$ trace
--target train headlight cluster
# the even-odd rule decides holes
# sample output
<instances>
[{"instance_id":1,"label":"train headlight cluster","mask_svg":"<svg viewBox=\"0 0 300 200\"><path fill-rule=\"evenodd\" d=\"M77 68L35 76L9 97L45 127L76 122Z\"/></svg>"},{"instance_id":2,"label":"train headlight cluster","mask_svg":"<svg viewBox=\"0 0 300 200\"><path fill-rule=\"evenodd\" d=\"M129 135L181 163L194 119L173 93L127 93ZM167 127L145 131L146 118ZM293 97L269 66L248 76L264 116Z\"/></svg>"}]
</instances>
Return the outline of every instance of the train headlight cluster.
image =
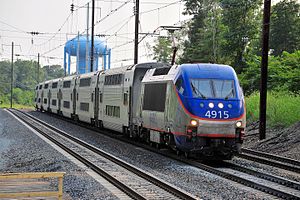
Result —
<instances>
[{"instance_id":1,"label":"train headlight cluster","mask_svg":"<svg viewBox=\"0 0 300 200\"><path fill-rule=\"evenodd\" d=\"M209 102L209 106L208 104L209 108L214 108L214 104L211 102L210 104Z\"/></svg>"},{"instance_id":2,"label":"train headlight cluster","mask_svg":"<svg viewBox=\"0 0 300 200\"><path fill-rule=\"evenodd\" d=\"M197 126L198 124L197 120L193 119L190 121L190 125L193 126Z\"/></svg>"},{"instance_id":3,"label":"train headlight cluster","mask_svg":"<svg viewBox=\"0 0 300 200\"><path fill-rule=\"evenodd\" d=\"M242 126L242 122L241 121L237 121L239 122L236 122L236 127L241 127Z\"/></svg>"},{"instance_id":4,"label":"train headlight cluster","mask_svg":"<svg viewBox=\"0 0 300 200\"><path fill-rule=\"evenodd\" d=\"M221 109L224 108L224 104L222 103L218 103L218 107Z\"/></svg>"}]
</instances>

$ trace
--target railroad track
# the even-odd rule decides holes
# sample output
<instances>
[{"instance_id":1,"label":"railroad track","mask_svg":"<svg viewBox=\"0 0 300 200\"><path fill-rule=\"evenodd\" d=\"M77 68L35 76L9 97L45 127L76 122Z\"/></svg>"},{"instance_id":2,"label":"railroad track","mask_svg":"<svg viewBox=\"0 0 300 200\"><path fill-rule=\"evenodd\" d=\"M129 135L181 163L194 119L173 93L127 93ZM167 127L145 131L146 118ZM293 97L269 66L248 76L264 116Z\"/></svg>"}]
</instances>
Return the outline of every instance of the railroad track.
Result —
<instances>
[{"instance_id":1,"label":"railroad track","mask_svg":"<svg viewBox=\"0 0 300 200\"><path fill-rule=\"evenodd\" d=\"M275 155L257 151L244 148L242 149L242 153L238 155L238 157L268 165L276 167L290 171L295 172L300 174L300 162L296 160L291 159Z\"/></svg>"},{"instance_id":2,"label":"railroad track","mask_svg":"<svg viewBox=\"0 0 300 200\"><path fill-rule=\"evenodd\" d=\"M198 199L198 198L168 183L145 172L122 160L87 143L64 132L28 114L18 110L10 109L8 111L35 130L83 163L97 173L106 179L125 193L130 197L134 199L188 199Z\"/></svg>"},{"instance_id":3,"label":"railroad track","mask_svg":"<svg viewBox=\"0 0 300 200\"><path fill-rule=\"evenodd\" d=\"M96 128L90 126L84 123L76 123L66 118L58 117L64 120L81 126L97 132L97 133L104 134L110 137L138 146L151 151L173 159L187 164L201 169L211 173L227 179L244 185L266 193L285 199L300 199L300 197L287 192L258 183L256 181L250 180L246 178L240 177L231 173L226 172L214 167L207 165L195 160L191 160L180 157L170 154L170 152L161 151L147 145L139 143L133 141L115 134L111 134L111 132L104 130L100 130ZM220 165L228 166L227 167L253 176L285 186L299 191L299 183L295 182L279 177L277 177L259 172L233 164L233 163L224 162ZM56 115L53 116L57 117Z\"/></svg>"}]
</instances>

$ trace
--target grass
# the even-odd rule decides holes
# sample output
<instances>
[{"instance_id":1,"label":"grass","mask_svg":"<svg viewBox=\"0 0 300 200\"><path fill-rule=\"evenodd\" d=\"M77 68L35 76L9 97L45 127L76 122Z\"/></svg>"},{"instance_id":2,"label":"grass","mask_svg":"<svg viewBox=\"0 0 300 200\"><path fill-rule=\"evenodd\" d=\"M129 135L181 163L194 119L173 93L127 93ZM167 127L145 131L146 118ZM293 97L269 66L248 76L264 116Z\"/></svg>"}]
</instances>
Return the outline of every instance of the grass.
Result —
<instances>
[{"instance_id":1,"label":"grass","mask_svg":"<svg viewBox=\"0 0 300 200\"><path fill-rule=\"evenodd\" d=\"M300 121L300 95L293 94L286 92L279 92L271 91L273 92L268 92L267 97L267 127L287 127L299 121ZM247 120L248 124L259 119L259 93L255 92L246 98Z\"/></svg>"},{"instance_id":2,"label":"grass","mask_svg":"<svg viewBox=\"0 0 300 200\"><path fill-rule=\"evenodd\" d=\"M13 108L20 109L34 109L34 106L30 105L15 104L13 104ZM0 104L0 108L10 108L10 104Z\"/></svg>"}]
</instances>

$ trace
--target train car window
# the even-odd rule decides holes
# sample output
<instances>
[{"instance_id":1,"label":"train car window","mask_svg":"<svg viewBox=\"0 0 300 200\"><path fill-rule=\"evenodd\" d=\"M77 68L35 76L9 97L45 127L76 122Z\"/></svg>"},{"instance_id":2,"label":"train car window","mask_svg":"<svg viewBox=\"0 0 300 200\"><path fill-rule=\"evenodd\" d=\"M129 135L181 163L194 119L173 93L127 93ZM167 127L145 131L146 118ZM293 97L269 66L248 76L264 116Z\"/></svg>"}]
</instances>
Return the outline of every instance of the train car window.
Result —
<instances>
[{"instance_id":1,"label":"train car window","mask_svg":"<svg viewBox=\"0 0 300 200\"><path fill-rule=\"evenodd\" d=\"M99 96L100 102L101 104L103 101L103 93L100 93L100 98Z\"/></svg>"},{"instance_id":2,"label":"train car window","mask_svg":"<svg viewBox=\"0 0 300 200\"><path fill-rule=\"evenodd\" d=\"M123 103L126 107L128 104L128 93L124 93L123 99Z\"/></svg>"},{"instance_id":3,"label":"train car window","mask_svg":"<svg viewBox=\"0 0 300 200\"><path fill-rule=\"evenodd\" d=\"M106 115L108 116L120 118L120 107L118 106L114 106L106 105Z\"/></svg>"},{"instance_id":4,"label":"train car window","mask_svg":"<svg viewBox=\"0 0 300 200\"><path fill-rule=\"evenodd\" d=\"M53 82L55 83L52 83L52 87L53 89L57 88L58 83L57 82Z\"/></svg>"},{"instance_id":5,"label":"train car window","mask_svg":"<svg viewBox=\"0 0 300 200\"><path fill-rule=\"evenodd\" d=\"M72 81L64 81L63 84L63 88L70 88L71 82Z\"/></svg>"},{"instance_id":6,"label":"train car window","mask_svg":"<svg viewBox=\"0 0 300 200\"><path fill-rule=\"evenodd\" d=\"M84 111L89 112L89 103L80 103L80 110Z\"/></svg>"},{"instance_id":7,"label":"train car window","mask_svg":"<svg viewBox=\"0 0 300 200\"><path fill-rule=\"evenodd\" d=\"M105 76L104 86L105 85L120 85L123 81L123 74L116 74L112 75L109 75Z\"/></svg>"},{"instance_id":8,"label":"train car window","mask_svg":"<svg viewBox=\"0 0 300 200\"><path fill-rule=\"evenodd\" d=\"M167 83L155 83L151 84L147 84L145 85L143 103L143 110L148 110L153 111L164 112L165 108L166 91L167 87Z\"/></svg>"},{"instance_id":9,"label":"train car window","mask_svg":"<svg viewBox=\"0 0 300 200\"><path fill-rule=\"evenodd\" d=\"M38 103L42 102L41 101L40 97L39 99L38 97Z\"/></svg>"},{"instance_id":10,"label":"train car window","mask_svg":"<svg viewBox=\"0 0 300 200\"><path fill-rule=\"evenodd\" d=\"M53 99L52 101L52 105L55 106L56 106L57 102L58 101Z\"/></svg>"},{"instance_id":11,"label":"train car window","mask_svg":"<svg viewBox=\"0 0 300 200\"><path fill-rule=\"evenodd\" d=\"M68 101L64 101L63 103L63 107L66 108L70 108L70 102Z\"/></svg>"},{"instance_id":12,"label":"train car window","mask_svg":"<svg viewBox=\"0 0 300 200\"><path fill-rule=\"evenodd\" d=\"M44 89L48 89L48 84L45 84L44 87Z\"/></svg>"},{"instance_id":13,"label":"train car window","mask_svg":"<svg viewBox=\"0 0 300 200\"><path fill-rule=\"evenodd\" d=\"M44 98L44 104L47 104L47 100L48 99Z\"/></svg>"},{"instance_id":14,"label":"train car window","mask_svg":"<svg viewBox=\"0 0 300 200\"><path fill-rule=\"evenodd\" d=\"M82 78L84 79L80 79L79 87L86 87L90 86L91 82L91 78Z\"/></svg>"},{"instance_id":15,"label":"train car window","mask_svg":"<svg viewBox=\"0 0 300 200\"><path fill-rule=\"evenodd\" d=\"M42 85L41 86L40 84L39 89L42 89Z\"/></svg>"},{"instance_id":16,"label":"train car window","mask_svg":"<svg viewBox=\"0 0 300 200\"><path fill-rule=\"evenodd\" d=\"M38 90L38 86L36 86L35 90Z\"/></svg>"}]
</instances>

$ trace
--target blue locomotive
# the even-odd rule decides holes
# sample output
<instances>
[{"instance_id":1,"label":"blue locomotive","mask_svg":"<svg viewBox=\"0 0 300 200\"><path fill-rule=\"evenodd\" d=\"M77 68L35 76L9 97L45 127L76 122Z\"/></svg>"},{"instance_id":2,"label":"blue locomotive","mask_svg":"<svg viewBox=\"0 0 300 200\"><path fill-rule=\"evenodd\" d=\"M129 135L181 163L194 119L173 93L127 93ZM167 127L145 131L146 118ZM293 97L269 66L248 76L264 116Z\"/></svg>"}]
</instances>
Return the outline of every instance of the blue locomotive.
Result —
<instances>
[{"instance_id":1,"label":"blue locomotive","mask_svg":"<svg viewBox=\"0 0 300 200\"><path fill-rule=\"evenodd\" d=\"M209 64L194 64L172 65L157 63L143 63L139 64L81 75L52 80L41 83L36 87L36 109L55 112L64 116L89 123L100 128L105 128L121 132L125 135L159 146L168 146L179 153L183 152L187 156L192 155L206 159L216 159L220 160L229 159L240 151L246 124L245 107L243 93L233 68L227 65Z\"/></svg>"}]
</instances>

